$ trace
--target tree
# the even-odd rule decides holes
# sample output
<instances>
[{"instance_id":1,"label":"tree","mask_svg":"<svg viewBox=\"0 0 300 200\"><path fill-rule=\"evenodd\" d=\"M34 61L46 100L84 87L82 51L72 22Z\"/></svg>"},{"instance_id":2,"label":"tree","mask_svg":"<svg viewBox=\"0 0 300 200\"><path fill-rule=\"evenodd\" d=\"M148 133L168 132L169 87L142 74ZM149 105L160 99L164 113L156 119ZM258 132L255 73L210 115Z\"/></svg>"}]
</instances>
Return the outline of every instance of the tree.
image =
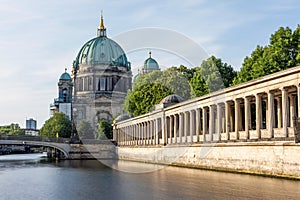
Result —
<instances>
[{"instance_id":1,"label":"tree","mask_svg":"<svg viewBox=\"0 0 300 200\"><path fill-rule=\"evenodd\" d=\"M197 97L202 96L209 93L209 91L208 87L203 78L200 71L200 68L197 68L195 73L191 79L190 82L191 88L192 86L191 97Z\"/></svg>"},{"instance_id":2,"label":"tree","mask_svg":"<svg viewBox=\"0 0 300 200\"><path fill-rule=\"evenodd\" d=\"M43 126L40 131L40 135L50 137L55 137L58 132L59 137L69 138L71 136L72 128L72 124L68 116L63 113L59 112L56 112L51 118L47 120Z\"/></svg>"},{"instance_id":3,"label":"tree","mask_svg":"<svg viewBox=\"0 0 300 200\"><path fill-rule=\"evenodd\" d=\"M80 139L92 139L96 138L94 136L94 132L95 132L90 123L90 122L83 120L82 120L78 123L77 128L78 134Z\"/></svg>"},{"instance_id":4,"label":"tree","mask_svg":"<svg viewBox=\"0 0 300 200\"><path fill-rule=\"evenodd\" d=\"M106 121L107 120L100 120L98 124L97 131L96 129L97 135L97 139L112 139L113 137L113 133L112 135L113 129L111 123Z\"/></svg>"},{"instance_id":5,"label":"tree","mask_svg":"<svg viewBox=\"0 0 300 200\"><path fill-rule=\"evenodd\" d=\"M263 76L276 72L299 65L300 63L300 56L299 52L300 42L300 25L293 31L287 27L286 28L280 27L275 33L271 35L269 45L263 47L258 45L255 50L252 52L250 57L245 58L240 71L236 77L233 81L233 85L245 82Z\"/></svg>"},{"instance_id":6,"label":"tree","mask_svg":"<svg viewBox=\"0 0 300 200\"><path fill-rule=\"evenodd\" d=\"M206 60L202 62L201 67L197 67L190 69L183 69L186 70L190 70L190 72L186 72L186 74L193 74L192 78L189 79L190 84L192 88L191 96L196 97L204 95L210 93L208 92L213 92L230 86L232 83L232 81L236 75L237 74L231 66L226 63L223 63L221 59L214 56L212 56Z\"/></svg>"},{"instance_id":7,"label":"tree","mask_svg":"<svg viewBox=\"0 0 300 200\"><path fill-rule=\"evenodd\" d=\"M136 89L128 99L128 103L123 105L129 106L124 108L127 112L132 114L135 116L141 115L149 112L151 108L157 104L165 97L171 94L172 94L171 90L164 86L158 83L149 83L151 84L147 84L143 85Z\"/></svg>"},{"instance_id":8,"label":"tree","mask_svg":"<svg viewBox=\"0 0 300 200\"><path fill-rule=\"evenodd\" d=\"M177 68L173 67L164 71L154 71L150 73L142 75L133 83L132 91L128 90L123 106L124 110L133 115L136 116L147 113L166 96L172 94L176 94L180 96L184 99L190 99L191 88L188 81Z\"/></svg>"},{"instance_id":9,"label":"tree","mask_svg":"<svg viewBox=\"0 0 300 200\"><path fill-rule=\"evenodd\" d=\"M186 80L190 81L191 79L194 75L197 69L198 68L188 68L182 65L178 66L180 67L174 67L174 66L169 69L174 70L176 70L180 72Z\"/></svg>"},{"instance_id":10,"label":"tree","mask_svg":"<svg viewBox=\"0 0 300 200\"><path fill-rule=\"evenodd\" d=\"M211 56L211 57L207 59L208 60L202 62L200 70L200 72L210 92L213 92L230 86L234 77L236 76L236 73L232 67L226 63L223 63L221 59Z\"/></svg>"},{"instance_id":11,"label":"tree","mask_svg":"<svg viewBox=\"0 0 300 200\"><path fill-rule=\"evenodd\" d=\"M12 124L4 126L0 126L0 136L1 134L6 135L25 135L25 130L21 129L19 125L19 124L12 123Z\"/></svg>"},{"instance_id":12,"label":"tree","mask_svg":"<svg viewBox=\"0 0 300 200\"><path fill-rule=\"evenodd\" d=\"M150 73L142 75L138 78L136 82L133 83L132 89L133 93L135 90L143 85L155 83L157 83L166 87L173 93L178 95L185 99L189 99L190 97L190 91L191 89L188 81L177 68L173 67L163 71L154 71Z\"/></svg>"}]
</instances>

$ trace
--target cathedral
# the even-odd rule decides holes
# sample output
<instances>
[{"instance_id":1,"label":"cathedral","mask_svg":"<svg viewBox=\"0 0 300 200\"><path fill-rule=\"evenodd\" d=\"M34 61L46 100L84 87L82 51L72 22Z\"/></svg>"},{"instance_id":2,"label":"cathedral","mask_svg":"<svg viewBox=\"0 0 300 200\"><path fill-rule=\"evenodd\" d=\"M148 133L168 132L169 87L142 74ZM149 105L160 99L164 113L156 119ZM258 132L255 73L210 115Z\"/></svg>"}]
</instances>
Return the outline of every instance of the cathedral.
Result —
<instances>
[{"instance_id":1,"label":"cathedral","mask_svg":"<svg viewBox=\"0 0 300 200\"><path fill-rule=\"evenodd\" d=\"M77 124L83 120L89 122L95 128L100 120L112 121L113 118L121 114L122 114L122 105L127 93L127 89L131 89L132 80L131 63L128 61L125 53L119 44L107 37L106 30L103 20L103 17L101 16L100 24L97 30L97 36L94 38L86 42L80 50L73 64L72 74L71 76L66 72L61 76L58 84L59 90L59 97L50 107L52 113L58 111L67 114L69 110L64 110L62 107L65 102L72 103L70 109L71 115L67 115Z\"/></svg>"},{"instance_id":2,"label":"cathedral","mask_svg":"<svg viewBox=\"0 0 300 200\"><path fill-rule=\"evenodd\" d=\"M110 122L113 118L122 113L122 105L128 89L131 89L132 78L131 65L127 58L125 53L118 43L107 37L102 15L101 17L100 24L97 30L97 37L94 38L85 43L79 52L76 59L73 63L72 80L74 84L73 91L73 120L78 123L79 121L84 120L90 122L93 128L97 125L99 121L103 119Z\"/></svg>"},{"instance_id":3,"label":"cathedral","mask_svg":"<svg viewBox=\"0 0 300 200\"><path fill-rule=\"evenodd\" d=\"M131 63L128 61L125 53L119 44L107 37L106 31L102 15L96 37L86 42L82 47L73 63L72 74L67 73L67 70L60 76L58 84L58 98L54 98L54 103L50 104L50 112L52 116L56 112L62 112L68 116L76 125L81 121L85 121L90 123L92 127L96 127L100 120L104 120L111 122L116 117L123 114L122 106L128 90L132 88L132 78ZM138 74L134 77L134 81L141 75L149 73L156 70L160 70L159 66L156 60L152 58L150 50L149 56L144 62L143 66L138 69Z\"/></svg>"}]
</instances>

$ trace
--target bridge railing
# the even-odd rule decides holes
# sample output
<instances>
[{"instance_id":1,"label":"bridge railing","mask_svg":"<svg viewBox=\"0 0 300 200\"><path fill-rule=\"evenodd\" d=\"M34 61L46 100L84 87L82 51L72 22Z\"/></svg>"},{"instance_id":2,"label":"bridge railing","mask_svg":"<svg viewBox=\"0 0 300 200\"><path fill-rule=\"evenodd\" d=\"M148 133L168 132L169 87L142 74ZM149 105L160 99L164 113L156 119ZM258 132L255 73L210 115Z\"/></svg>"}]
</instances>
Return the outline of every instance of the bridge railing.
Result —
<instances>
[{"instance_id":1,"label":"bridge railing","mask_svg":"<svg viewBox=\"0 0 300 200\"><path fill-rule=\"evenodd\" d=\"M68 143L70 140L70 138L59 138L51 137L35 136L18 136L4 135L0 135L0 140L15 140L28 141L32 141L49 142L64 143Z\"/></svg>"}]
</instances>

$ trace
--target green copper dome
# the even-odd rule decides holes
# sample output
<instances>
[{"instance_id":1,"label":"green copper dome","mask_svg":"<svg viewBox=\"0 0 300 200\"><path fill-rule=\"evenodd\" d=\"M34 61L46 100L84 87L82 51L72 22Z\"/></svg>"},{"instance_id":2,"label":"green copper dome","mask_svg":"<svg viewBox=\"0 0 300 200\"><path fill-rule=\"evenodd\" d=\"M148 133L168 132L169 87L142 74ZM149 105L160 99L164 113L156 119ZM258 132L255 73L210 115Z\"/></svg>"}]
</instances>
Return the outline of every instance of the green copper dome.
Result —
<instances>
[{"instance_id":1,"label":"green copper dome","mask_svg":"<svg viewBox=\"0 0 300 200\"><path fill-rule=\"evenodd\" d=\"M144 61L144 66L142 67L146 70L152 70L150 71L155 70L159 70L159 66L155 59L151 58L151 52L149 52L149 58Z\"/></svg>"},{"instance_id":2,"label":"green copper dome","mask_svg":"<svg viewBox=\"0 0 300 200\"><path fill-rule=\"evenodd\" d=\"M130 70L130 62L128 62L126 55L122 48L114 41L113 40L106 37L106 29L103 24L103 19L101 16L101 22L99 27L98 28L98 32L97 37L90 40L84 44L79 53L74 64L75 69L78 69L79 64L80 65L88 65L92 66L97 65L107 65L111 66L124 67L128 70Z\"/></svg>"},{"instance_id":3,"label":"green copper dome","mask_svg":"<svg viewBox=\"0 0 300 200\"><path fill-rule=\"evenodd\" d=\"M78 55L76 61L77 64L96 65L102 65L121 66L126 67L129 71L130 67L130 63L127 60L127 58L123 50L117 43L110 39L106 37L97 37L89 41L83 46Z\"/></svg>"},{"instance_id":4,"label":"green copper dome","mask_svg":"<svg viewBox=\"0 0 300 200\"><path fill-rule=\"evenodd\" d=\"M66 72L65 72L60 76L60 80L72 80L70 75Z\"/></svg>"}]
</instances>

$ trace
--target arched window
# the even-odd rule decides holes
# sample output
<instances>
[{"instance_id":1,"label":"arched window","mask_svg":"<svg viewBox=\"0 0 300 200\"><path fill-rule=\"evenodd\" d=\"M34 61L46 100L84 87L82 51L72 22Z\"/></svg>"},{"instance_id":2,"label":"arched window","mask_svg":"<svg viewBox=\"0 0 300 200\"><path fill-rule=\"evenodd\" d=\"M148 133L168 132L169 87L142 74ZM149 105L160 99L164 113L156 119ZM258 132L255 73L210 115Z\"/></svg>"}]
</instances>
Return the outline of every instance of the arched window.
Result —
<instances>
[{"instance_id":1,"label":"arched window","mask_svg":"<svg viewBox=\"0 0 300 200\"><path fill-rule=\"evenodd\" d=\"M62 92L63 94L63 102L66 103L67 102L68 92L68 91L65 87Z\"/></svg>"},{"instance_id":2,"label":"arched window","mask_svg":"<svg viewBox=\"0 0 300 200\"><path fill-rule=\"evenodd\" d=\"M100 89L101 91L105 91L106 87L106 78L105 77L101 77L100 80Z\"/></svg>"}]
</instances>

